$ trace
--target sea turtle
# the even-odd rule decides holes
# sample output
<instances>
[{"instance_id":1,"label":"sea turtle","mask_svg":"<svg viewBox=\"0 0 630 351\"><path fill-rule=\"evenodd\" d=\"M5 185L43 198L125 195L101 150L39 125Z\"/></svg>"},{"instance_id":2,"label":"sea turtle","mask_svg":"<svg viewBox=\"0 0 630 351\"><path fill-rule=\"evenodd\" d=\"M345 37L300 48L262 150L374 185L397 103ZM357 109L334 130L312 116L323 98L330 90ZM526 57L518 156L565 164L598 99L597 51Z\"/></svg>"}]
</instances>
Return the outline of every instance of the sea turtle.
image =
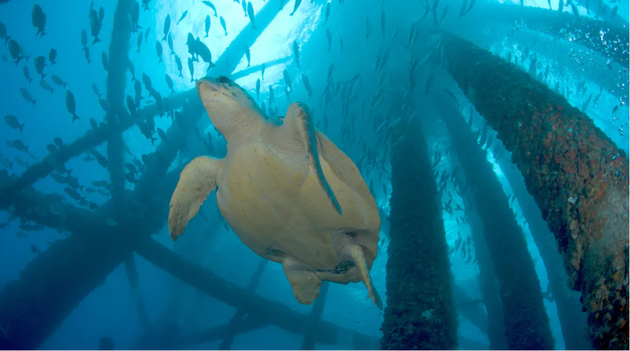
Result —
<instances>
[{"instance_id":1,"label":"sea turtle","mask_svg":"<svg viewBox=\"0 0 630 351\"><path fill-rule=\"evenodd\" d=\"M210 193L217 188L217 202L220 212L243 243L260 256L281 264L297 300L303 304L311 304L318 295L323 280L344 284L364 281L371 299L382 310L382 302L371 281L369 270L377 254L380 220L375 201L354 163L323 134L315 129L307 106L296 101L290 105L283 122L273 123L264 115L252 98L246 91L226 77L215 78L206 77L197 82L197 90L213 124L227 140L227 155L223 159L201 156L194 159L184 168L171 199L168 224L171 237L176 240Z\"/></svg>"}]
</instances>

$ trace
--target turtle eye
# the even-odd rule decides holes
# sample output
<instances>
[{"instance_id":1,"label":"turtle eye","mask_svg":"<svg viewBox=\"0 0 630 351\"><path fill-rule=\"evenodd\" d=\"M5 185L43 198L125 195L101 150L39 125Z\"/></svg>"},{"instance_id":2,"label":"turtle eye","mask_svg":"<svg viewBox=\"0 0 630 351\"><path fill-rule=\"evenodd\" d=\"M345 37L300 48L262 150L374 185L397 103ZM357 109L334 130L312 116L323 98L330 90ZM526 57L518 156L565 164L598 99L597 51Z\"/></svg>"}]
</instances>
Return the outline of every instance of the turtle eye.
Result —
<instances>
[{"instance_id":1,"label":"turtle eye","mask_svg":"<svg viewBox=\"0 0 630 351\"><path fill-rule=\"evenodd\" d=\"M233 82L228 78L225 76L220 76L215 80L220 83L229 84Z\"/></svg>"}]
</instances>

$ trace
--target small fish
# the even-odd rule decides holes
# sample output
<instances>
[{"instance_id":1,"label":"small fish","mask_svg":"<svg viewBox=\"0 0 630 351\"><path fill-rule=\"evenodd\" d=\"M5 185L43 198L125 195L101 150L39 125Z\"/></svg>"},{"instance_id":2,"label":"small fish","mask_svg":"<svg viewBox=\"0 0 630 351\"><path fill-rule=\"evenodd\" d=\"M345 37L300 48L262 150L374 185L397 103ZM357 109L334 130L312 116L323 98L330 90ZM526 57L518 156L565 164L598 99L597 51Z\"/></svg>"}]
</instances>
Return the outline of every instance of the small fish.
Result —
<instances>
[{"instance_id":1,"label":"small fish","mask_svg":"<svg viewBox=\"0 0 630 351\"><path fill-rule=\"evenodd\" d=\"M57 52L53 47L49 52L49 60L51 63L51 68L56 62Z\"/></svg>"},{"instance_id":2,"label":"small fish","mask_svg":"<svg viewBox=\"0 0 630 351\"><path fill-rule=\"evenodd\" d=\"M214 16L217 17L217 12L215 6L211 3L213 2L207 1L202 1L202 3L210 7L214 12Z\"/></svg>"},{"instance_id":3,"label":"small fish","mask_svg":"<svg viewBox=\"0 0 630 351\"><path fill-rule=\"evenodd\" d=\"M136 115L137 110L136 107L134 99L130 96L128 95L126 96L126 100L127 108L128 108L131 115Z\"/></svg>"},{"instance_id":4,"label":"small fish","mask_svg":"<svg viewBox=\"0 0 630 351\"><path fill-rule=\"evenodd\" d=\"M327 2L327 4L325 12L325 20L324 25L326 24L329 18L330 12L330 2Z\"/></svg>"},{"instance_id":5,"label":"small fish","mask_svg":"<svg viewBox=\"0 0 630 351\"><path fill-rule=\"evenodd\" d=\"M10 53L15 62L16 67L17 66L23 57L20 52L20 46L18 42L12 39L10 39L8 43Z\"/></svg>"},{"instance_id":6,"label":"small fish","mask_svg":"<svg viewBox=\"0 0 630 351\"><path fill-rule=\"evenodd\" d=\"M253 6L251 2L252 1L250 1L247 6L247 14L250 19L251 24L253 29L257 29L255 25L255 14Z\"/></svg>"},{"instance_id":7,"label":"small fish","mask_svg":"<svg viewBox=\"0 0 630 351\"><path fill-rule=\"evenodd\" d=\"M0 39L5 39L5 46L11 37L7 35L7 30L5 25L1 22L0 23Z\"/></svg>"},{"instance_id":8,"label":"small fish","mask_svg":"<svg viewBox=\"0 0 630 351\"><path fill-rule=\"evenodd\" d=\"M162 57L163 53L163 49L162 45L160 41L156 41L156 52L159 59L158 63L163 62Z\"/></svg>"},{"instance_id":9,"label":"small fish","mask_svg":"<svg viewBox=\"0 0 630 351\"><path fill-rule=\"evenodd\" d=\"M171 22L170 15L167 15L165 19L163 32L164 36L162 40L162 41L166 41L168 33L169 33L170 27Z\"/></svg>"},{"instance_id":10,"label":"small fish","mask_svg":"<svg viewBox=\"0 0 630 351\"><path fill-rule=\"evenodd\" d=\"M167 74L165 74L165 79L168 87L171 89L172 93L175 93L174 89L174 85L172 80L171 77Z\"/></svg>"},{"instance_id":11,"label":"small fish","mask_svg":"<svg viewBox=\"0 0 630 351\"><path fill-rule=\"evenodd\" d=\"M137 51L135 52L140 53L140 50L142 42L143 36L142 32L140 33L139 34L137 40Z\"/></svg>"},{"instance_id":12,"label":"small fish","mask_svg":"<svg viewBox=\"0 0 630 351\"><path fill-rule=\"evenodd\" d=\"M91 34L94 38L92 45L93 45L101 41L98 37L98 35L102 26L101 20L100 22L97 12L95 10L91 10L90 13L90 24Z\"/></svg>"},{"instance_id":13,"label":"small fish","mask_svg":"<svg viewBox=\"0 0 630 351\"><path fill-rule=\"evenodd\" d=\"M331 49L332 40L332 36L330 31L327 27L326 31L326 35L328 43L328 47L327 51L330 51Z\"/></svg>"},{"instance_id":14,"label":"small fish","mask_svg":"<svg viewBox=\"0 0 630 351\"><path fill-rule=\"evenodd\" d=\"M149 27L145 30L144 35L144 41L147 42L148 40L149 35L151 30L151 27Z\"/></svg>"},{"instance_id":15,"label":"small fish","mask_svg":"<svg viewBox=\"0 0 630 351\"><path fill-rule=\"evenodd\" d=\"M381 14L381 25L382 33L383 37L385 35L386 21L385 11L383 10Z\"/></svg>"},{"instance_id":16,"label":"small fish","mask_svg":"<svg viewBox=\"0 0 630 351\"><path fill-rule=\"evenodd\" d=\"M226 24L224 19L221 15L220 19L220 23L223 29L224 29L225 35L226 36L228 35L226 27Z\"/></svg>"},{"instance_id":17,"label":"small fish","mask_svg":"<svg viewBox=\"0 0 630 351\"><path fill-rule=\"evenodd\" d=\"M46 74L43 73L43 70L46 65L44 56L37 56L34 60L34 65L37 73L40 74L41 78L40 80L43 80L46 75Z\"/></svg>"},{"instance_id":18,"label":"small fish","mask_svg":"<svg viewBox=\"0 0 630 351\"><path fill-rule=\"evenodd\" d=\"M35 4L32 10L31 15L32 22L33 26L37 28L38 30L36 34L36 36L38 35L42 36L46 34L45 29L47 18L41 7L37 4Z\"/></svg>"},{"instance_id":19,"label":"small fish","mask_svg":"<svg viewBox=\"0 0 630 351\"><path fill-rule=\"evenodd\" d=\"M188 11L186 10L181 16L177 23L176 24L176 25L180 25L179 24L187 15Z\"/></svg>"},{"instance_id":20,"label":"small fish","mask_svg":"<svg viewBox=\"0 0 630 351\"><path fill-rule=\"evenodd\" d=\"M179 56L175 55L175 59L177 67L179 72L179 76L183 78L182 71L182 64L181 60Z\"/></svg>"},{"instance_id":21,"label":"small fish","mask_svg":"<svg viewBox=\"0 0 630 351\"><path fill-rule=\"evenodd\" d=\"M207 38L209 34L208 34L210 29L211 23L211 19L210 15L207 15L205 19L205 33L206 33L205 37Z\"/></svg>"},{"instance_id":22,"label":"small fish","mask_svg":"<svg viewBox=\"0 0 630 351\"><path fill-rule=\"evenodd\" d=\"M264 80L264 74L266 67L266 63L263 63L261 67L261 72L262 80Z\"/></svg>"},{"instance_id":23,"label":"small fish","mask_svg":"<svg viewBox=\"0 0 630 351\"><path fill-rule=\"evenodd\" d=\"M245 47L245 53L248 64L247 68L248 67L250 67L250 52L249 47Z\"/></svg>"},{"instance_id":24,"label":"small fish","mask_svg":"<svg viewBox=\"0 0 630 351\"><path fill-rule=\"evenodd\" d=\"M5 117L5 121L8 126L14 129L19 129L21 133L22 133L24 125L26 124L20 124L18 118L12 115L6 115Z\"/></svg>"},{"instance_id":25,"label":"small fish","mask_svg":"<svg viewBox=\"0 0 630 351\"><path fill-rule=\"evenodd\" d=\"M72 121L74 124L74 121L80 119L76 114L75 112L76 108L76 102L74 96L71 91L67 90L66 93L65 101L66 103L67 111L72 114Z\"/></svg>"},{"instance_id":26,"label":"small fish","mask_svg":"<svg viewBox=\"0 0 630 351\"><path fill-rule=\"evenodd\" d=\"M30 77L30 73L27 66L25 66L27 65L23 66L23 71L24 77L29 81L29 85L31 83L33 79Z\"/></svg>"},{"instance_id":27,"label":"small fish","mask_svg":"<svg viewBox=\"0 0 630 351\"><path fill-rule=\"evenodd\" d=\"M292 81L287 70L285 68L283 71L283 75L285 82L286 85L291 92L292 90Z\"/></svg>"},{"instance_id":28,"label":"small fish","mask_svg":"<svg viewBox=\"0 0 630 351\"><path fill-rule=\"evenodd\" d=\"M109 69L109 63L108 58L106 52L103 52L102 55L102 64L105 71L108 71Z\"/></svg>"},{"instance_id":29,"label":"small fish","mask_svg":"<svg viewBox=\"0 0 630 351\"><path fill-rule=\"evenodd\" d=\"M42 88L43 89L51 92L52 95L54 92L54 88L51 87L47 81L42 80L41 79L39 83Z\"/></svg>"},{"instance_id":30,"label":"small fish","mask_svg":"<svg viewBox=\"0 0 630 351\"><path fill-rule=\"evenodd\" d=\"M296 41L294 41L293 45L293 49L294 55L296 62L298 68L300 68L299 53L299 49L298 42Z\"/></svg>"},{"instance_id":31,"label":"small fish","mask_svg":"<svg viewBox=\"0 0 630 351\"><path fill-rule=\"evenodd\" d=\"M20 92L22 96L26 101L32 103L34 107L36 105L34 104L38 101L33 99L30 93L27 89L23 88L20 88Z\"/></svg>"},{"instance_id":32,"label":"small fish","mask_svg":"<svg viewBox=\"0 0 630 351\"><path fill-rule=\"evenodd\" d=\"M92 83L92 88L94 93L95 93L100 99L101 95L99 91L98 86L94 83Z\"/></svg>"},{"instance_id":33,"label":"small fish","mask_svg":"<svg viewBox=\"0 0 630 351\"><path fill-rule=\"evenodd\" d=\"M81 35L81 43L84 49L87 45L87 33L85 29L83 29Z\"/></svg>"},{"instance_id":34,"label":"small fish","mask_svg":"<svg viewBox=\"0 0 630 351\"><path fill-rule=\"evenodd\" d=\"M302 76L302 80L306 90L307 90L309 98L310 97L312 96L312 89L310 85L310 83L308 78L304 73Z\"/></svg>"},{"instance_id":35,"label":"small fish","mask_svg":"<svg viewBox=\"0 0 630 351\"><path fill-rule=\"evenodd\" d=\"M189 57L188 60L188 67L190 72L191 78L191 82L194 82L194 66L193 61L191 57Z\"/></svg>"},{"instance_id":36,"label":"small fish","mask_svg":"<svg viewBox=\"0 0 630 351\"><path fill-rule=\"evenodd\" d=\"M289 15L291 16L295 15L294 14L298 9L301 3L301 0L295 0L294 8L292 13Z\"/></svg>"},{"instance_id":37,"label":"small fish","mask_svg":"<svg viewBox=\"0 0 630 351\"><path fill-rule=\"evenodd\" d=\"M85 47L84 50L85 54L85 58L86 58L88 64L90 64L92 62L90 58L90 51L88 47Z\"/></svg>"}]
</instances>

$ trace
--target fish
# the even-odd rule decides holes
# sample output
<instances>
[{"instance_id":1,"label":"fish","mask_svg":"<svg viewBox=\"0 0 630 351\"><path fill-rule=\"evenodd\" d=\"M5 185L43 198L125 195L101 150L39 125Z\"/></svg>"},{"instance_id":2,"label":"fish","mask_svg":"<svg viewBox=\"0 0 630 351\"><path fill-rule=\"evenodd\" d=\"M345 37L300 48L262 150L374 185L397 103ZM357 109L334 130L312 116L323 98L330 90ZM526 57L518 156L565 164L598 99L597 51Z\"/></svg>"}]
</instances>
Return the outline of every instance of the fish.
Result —
<instances>
[{"instance_id":1,"label":"fish","mask_svg":"<svg viewBox=\"0 0 630 351\"><path fill-rule=\"evenodd\" d=\"M85 47L84 49L85 57L87 61L88 64L92 62L90 59L90 51L88 47Z\"/></svg>"},{"instance_id":2,"label":"fish","mask_svg":"<svg viewBox=\"0 0 630 351\"><path fill-rule=\"evenodd\" d=\"M293 50L296 63L298 68L300 68L299 53L299 49L298 42L296 41L294 41L293 46Z\"/></svg>"},{"instance_id":3,"label":"fish","mask_svg":"<svg viewBox=\"0 0 630 351\"><path fill-rule=\"evenodd\" d=\"M94 93L95 93L100 99L101 95L99 91L98 86L94 83L92 83L92 88ZM65 85L64 86L65 88Z\"/></svg>"},{"instance_id":4,"label":"fish","mask_svg":"<svg viewBox=\"0 0 630 351\"><path fill-rule=\"evenodd\" d=\"M49 52L49 60L51 63L51 68L56 62L57 52L53 47Z\"/></svg>"},{"instance_id":5,"label":"fish","mask_svg":"<svg viewBox=\"0 0 630 351\"><path fill-rule=\"evenodd\" d=\"M7 44L11 37L7 35L7 31L6 27L4 23L0 22L0 39L4 39L5 41L5 45Z\"/></svg>"},{"instance_id":6,"label":"fish","mask_svg":"<svg viewBox=\"0 0 630 351\"><path fill-rule=\"evenodd\" d=\"M159 59L158 63L163 62L162 57L163 53L163 49L162 45L160 41L156 41L156 52Z\"/></svg>"},{"instance_id":7,"label":"fish","mask_svg":"<svg viewBox=\"0 0 630 351\"><path fill-rule=\"evenodd\" d=\"M461 8L460 13L458 18L460 18L465 14L467 7L467 0L464 0L464 1Z\"/></svg>"},{"instance_id":8,"label":"fish","mask_svg":"<svg viewBox=\"0 0 630 351\"><path fill-rule=\"evenodd\" d=\"M202 43L198 37L192 44L195 54L203 59L204 61L205 62L209 64L208 70L213 67L215 67L215 65L212 61L212 56L210 50L203 42Z\"/></svg>"},{"instance_id":9,"label":"fish","mask_svg":"<svg viewBox=\"0 0 630 351\"><path fill-rule=\"evenodd\" d=\"M249 47L246 46L245 49L245 53L248 64L247 67L250 67L250 59L251 59Z\"/></svg>"},{"instance_id":10,"label":"fish","mask_svg":"<svg viewBox=\"0 0 630 351\"><path fill-rule=\"evenodd\" d=\"M255 25L255 14L253 6L251 2L252 1L250 1L247 6L247 14L250 19L251 24L253 29L257 29Z\"/></svg>"},{"instance_id":11,"label":"fish","mask_svg":"<svg viewBox=\"0 0 630 351\"><path fill-rule=\"evenodd\" d=\"M151 27L149 27L145 30L144 35L144 40L145 42L148 41L148 37L150 33L151 29Z\"/></svg>"},{"instance_id":12,"label":"fish","mask_svg":"<svg viewBox=\"0 0 630 351\"><path fill-rule=\"evenodd\" d=\"M260 79L257 79L256 84L256 99L259 100L260 89L261 83Z\"/></svg>"},{"instance_id":13,"label":"fish","mask_svg":"<svg viewBox=\"0 0 630 351\"><path fill-rule=\"evenodd\" d=\"M12 39L10 39L8 43L10 53L15 62L16 67L17 66L23 57L20 52L20 46L18 42Z\"/></svg>"},{"instance_id":14,"label":"fish","mask_svg":"<svg viewBox=\"0 0 630 351\"><path fill-rule=\"evenodd\" d=\"M179 56L175 55L175 59L177 67L179 72L179 76L183 78L182 72L182 68L183 68L181 60Z\"/></svg>"},{"instance_id":15,"label":"fish","mask_svg":"<svg viewBox=\"0 0 630 351\"><path fill-rule=\"evenodd\" d=\"M77 201L80 201L82 198L80 194L76 190L69 187L65 187L64 190L65 193L69 196Z\"/></svg>"},{"instance_id":16,"label":"fish","mask_svg":"<svg viewBox=\"0 0 630 351\"><path fill-rule=\"evenodd\" d=\"M109 63L108 58L106 52L103 52L102 55L102 64L105 71L108 71L109 69Z\"/></svg>"},{"instance_id":17,"label":"fish","mask_svg":"<svg viewBox=\"0 0 630 351\"><path fill-rule=\"evenodd\" d=\"M220 19L220 23L223 29L224 29L225 35L226 36L228 35L226 27L226 24L224 19L221 15Z\"/></svg>"},{"instance_id":18,"label":"fish","mask_svg":"<svg viewBox=\"0 0 630 351\"><path fill-rule=\"evenodd\" d=\"M41 7L37 4L35 4L32 9L31 16L33 26L37 28L38 30L36 34L36 36L38 35L42 36L46 34L45 29L47 18Z\"/></svg>"},{"instance_id":19,"label":"fish","mask_svg":"<svg viewBox=\"0 0 630 351\"><path fill-rule=\"evenodd\" d=\"M210 7L214 12L214 16L218 18L217 13L215 6L211 3L213 2L207 1L202 1L202 3Z\"/></svg>"},{"instance_id":20,"label":"fish","mask_svg":"<svg viewBox=\"0 0 630 351\"><path fill-rule=\"evenodd\" d=\"M182 14L180 18L176 24L176 25L180 25L178 24L187 16L188 10L185 10L183 14Z\"/></svg>"},{"instance_id":21,"label":"fish","mask_svg":"<svg viewBox=\"0 0 630 351\"><path fill-rule=\"evenodd\" d=\"M168 33L169 33L170 27L171 22L170 15L167 15L164 22L164 27L163 32L164 36L162 40L162 41L166 41Z\"/></svg>"},{"instance_id":22,"label":"fish","mask_svg":"<svg viewBox=\"0 0 630 351\"><path fill-rule=\"evenodd\" d=\"M43 80L46 75L46 74L43 73L43 70L46 65L44 56L37 56L34 60L34 65L37 73L40 74L41 78L40 80Z\"/></svg>"},{"instance_id":23,"label":"fish","mask_svg":"<svg viewBox=\"0 0 630 351\"><path fill-rule=\"evenodd\" d=\"M99 9L98 16L99 22L101 26L101 28L103 23L104 17L104 8L101 6Z\"/></svg>"},{"instance_id":24,"label":"fish","mask_svg":"<svg viewBox=\"0 0 630 351\"><path fill-rule=\"evenodd\" d=\"M111 108L107 100L103 99L99 99L99 104L104 111L109 114L111 112Z\"/></svg>"},{"instance_id":25,"label":"fish","mask_svg":"<svg viewBox=\"0 0 630 351\"><path fill-rule=\"evenodd\" d=\"M273 88L270 84L269 87L269 100L270 106L269 106L271 109L271 103L275 102L274 101L274 97Z\"/></svg>"},{"instance_id":26,"label":"fish","mask_svg":"<svg viewBox=\"0 0 630 351\"><path fill-rule=\"evenodd\" d=\"M383 10L381 14L381 25L382 33L383 37L385 35L385 31L386 21L385 11Z\"/></svg>"},{"instance_id":27,"label":"fish","mask_svg":"<svg viewBox=\"0 0 630 351\"><path fill-rule=\"evenodd\" d=\"M312 89L310 85L310 83L308 78L309 77L304 74L302 74L302 81L304 85L306 90L307 90L308 96L311 97L312 95Z\"/></svg>"},{"instance_id":28,"label":"fish","mask_svg":"<svg viewBox=\"0 0 630 351\"><path fill-rule=\"evenodd\" d=\"M138 23L139 21L139 14L140 10L139 5L137 1L132 1L131 3L131 7L128 9L130 14L134 33L138 31L138 29L141 29L141 25L140 27Z\"/></svg>"},{"instance_id":29,"label":"fish","mask_svg":"<svg viewBox=\"0 0 630 351\"><path fill-rule=\"evenodd\" d=\"M11 145L8 145L11 147L19 151L26 152L28 152L28 146L25 145L21 140L17 139L11 141ZM9 141L6 142L9 143Z\"/></svg>"},{"instance_id":30,"label":"fish","mask_svg":"<svg viewBox=\"0 0 630 351\"><path fill-rule=\"evenodd\" d=\"M292 82L288 72L285 68L283 71L283 75L285 82L286 86L288 87L291 92L292 90Z\"/></svg>"},{"instance_id":31,"label":"fish","mask_svg":"<svg viewBox=\"0 0 630 351\"><path fill-rule=\"evenodd\" d=\"M16 116L12 115L6 115L5 117L5 121L8 126L14 129L19 129L21 134L23 131L23 127L24 129L25 124L20 124L18 119Z\"/></svg>"},{"instance_id":32,"label":"fish","mask_svg":"<svg viewBox=\"0 0 630 351\"><path fill-rule=\"evenodd\" d=\"M23 71L24 77L29 81L29 85L31 83L33 79L30 77L30 73L27 66L25 66L27 65L23 66Z\"/></svg>"},{"instance_id":33,"label":"fish","mask_svg":"<svg viewBox=\"0 0 630 351\"><path fill-rule=\"evenodd\" d=\"M144 8L143 6L144 11L150 10L149 9L149 7L148 6L151 0L142 0L143 2L143 4Z\"/></svg>"},{"instance_id":34,"label":"fish","mask_svg":"<svg viewBox=\"0 0 630 351\"><path fill-rule=\"evenodd\" d=\"M172 93L175 93L174 89L174 85L172 80L171 77L167 74L165 74L165 79L168 87L171 89Z\"/></svg>"},{"instance_id":35,"label":"fish","mask_svg":"<svg viewBox=\"0 0 630 351\"><path fill-rule=\"evenodd\" d=\"M137 110L136 107L134 99L131 96L127 95L126 96L126 101L127 107L131 115L136 115Z\"/></svg>"},{"instance_id":36,"label":"fish","mask_svg":"<svg viewBox=\"0 0 630 351\"><path fill-rule=\"evenodd\" d=\"M92 45L93 45L101 41L98 37L102 25L101 21L100 21L97 13L95 10L91 10L90 13L90 26L91 34L94 38Z\"/></svg>"},{"instance_id":37,"label":"fish","mask_svg":"<svg viewBox=\"0 0 630 351\"><path fill-rule=\"evenodd\" d=\"M326 24L329 18L330 12L330 2L327 2L325 13L325 20L324 25Z\"/></svg>"},{"instance_id":38,"label":"fish","mask_svg":"<svg viewBox=\"0 0 630 351\"><path fill-rule=\"evenodd\" d=\"M71 91L67 90L66 91L65 101L66 103L67 111L72 114L72 121L74 124L74 121L80 119L76 114L75 112L76 108L76 102L74 96Z\"/></svg>"},{"instance_id":39,"label":"fish","mask_svg":"<svg viewBox=\"0 0 630 351\"><path fill-rule=\"evenodd\" d=\"M266 67L266 63L263 63L261 67L261 72L262 80L264 80L264 74Z\"/></svg>"},{"instance_id":40,"label":"fish","mask_svg":"<svg viewBox=\"0 0 630 351\"><path fill-rule=\"evenodd\" d=\"M137 40L137 48L136 53L140 53L140 50L142 42L143 36L142 32L140 33L139 34Z\"/></svg>"},{"instance_id":41,"label":"fish","mask_svg":"<svg viewBox=\"0 0 630 351\"><path fill-rule=\"evenodd\" d=\"M332 36L330 31L327 27L326 31L326 35L328 43L328 47L327 51L330 51L332 42Z\"/></svg>"},{"instance_id":42,"label":"fish","mask_svg":"<svg viewBox=\"0 0 630 351\"><path fill-rule=\"evenodd\" d=\"M47 81L42 80L41 79L39 83L42 88L43 89L51 92L52 95L54 92L54 88L51 87Z\"/></svg>"},{"instance_id":43,"label":"fish","mask_svg":"<svg viewBox=\"0 0 630 351\"><path fill-rule=\"evenodd\" d=\"M295 2L293 12L290 13L290 16L293 16L294 14L298 9L301 3L301 0L295 0Z\"/></svg>"},{"instance_id":44,"label":"fish","mask_svg":"<svg viewBox=\"0 0 630 351\"><path fill-rule=\"evenodd\" d=\"M26 101L32 103L34 107L37 101L38 100L34 100L28 90L24 88L20 88L20 92L22 96Z\"/></svg>"},{"instance_id":45,"label":"fish","mask_svg":"<svg viewBox=\"0 0 630 351\"><path fill-rule=\"evenodd\" d=\"M247 0L242 0L241 2L242 8L244 12L244 16L247 17Z\"/></svg>"},{"instance_id":46,"label":"fish","mask_svg":"<svg viewBox=\"0 0 630 351\"><path fill-rule=\"evenodd\" d=\"M191 57L189 57L188 60L188 67L190 72L191 78L191 82L194 82L194 68L193 61Z\"/></svg>"},{"instance_id":47,"label":"fish","mask_svg":"<svg viewBox=\"0 0 630 351\"><path fill-rule=\"evenodd\" d=\"M81 43L84 49L87 45L87 33L85 29L83 29L81 35Z\"/></svg>"},{"instance_id":48,"label":"fish","mask_svg":"<svg viewBox=\"0 0 630 351\"><path fill-rule=\"evenodd\" d=\"M205 19L205 33L206 33L205 37L207 38L208 37L211 24L211 19L210 15L207 15Z\"/></svg>"}]
</instances>

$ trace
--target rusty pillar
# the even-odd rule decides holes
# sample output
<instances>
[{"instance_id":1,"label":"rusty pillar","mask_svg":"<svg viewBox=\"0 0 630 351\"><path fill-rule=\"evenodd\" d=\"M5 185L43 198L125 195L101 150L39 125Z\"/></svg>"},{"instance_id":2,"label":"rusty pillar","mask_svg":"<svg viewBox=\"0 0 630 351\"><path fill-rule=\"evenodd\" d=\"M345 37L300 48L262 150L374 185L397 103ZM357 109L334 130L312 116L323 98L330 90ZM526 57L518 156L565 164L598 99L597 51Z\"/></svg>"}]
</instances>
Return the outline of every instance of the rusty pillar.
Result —
<instances>
[{"instance_id":1,"label":"rusty pillar","mask_svg":"<svg viewBox=\"0 0 630 351\"><path fill-rule=\"evenodd\" d=\"M498 133L498 137L509 151L513 152L512 159L524 176L528 192L533 195L543 214L563 256L571 287L582 292L582 306L587 310L591 336L597 349L628 349L628 204L628 160L626 155L598 128L588 116L569 104L566 100L512 65L467 41L442 32L432 38L441 40L448 71L477 110Z\"/></svg>"},{"instance_id":2,"label":"rusty pillar","mask_svg":"<svg viewBox=\"0 0 630 351\"><path fill-rule=\"evenodd\" d=\"M387 305L384 312L383 335L381 342L381 349L457 349L457 328L456 315L451 287L452 281L444 226L442 218L442 209L436 183L432 174L431 163L422 129L418 118L412 118L407 125L397 127L398 135L403 135L401 139L392 146L391 155L392 179L390 244L388 248L387 277Z\"/></svg>"},{"instance_id":3,"label":"rusty pillar","mask_svg":"<svg viewBox=\"0 0 630 351\"><path fill-rule=\"evenodd\" d=\"M443 108L440 114L448 130L471 193L475 209L481 220L485 239L498 283L503 310L506 340L509 349L554 349L554 342L544 304L539 280L523 234L510 207L506 196L492 166L486 159L486 154L477 143L477 136L473 134L461 115L453 106L445 104L449 108Z\"/></svg>"}]
</instances>

